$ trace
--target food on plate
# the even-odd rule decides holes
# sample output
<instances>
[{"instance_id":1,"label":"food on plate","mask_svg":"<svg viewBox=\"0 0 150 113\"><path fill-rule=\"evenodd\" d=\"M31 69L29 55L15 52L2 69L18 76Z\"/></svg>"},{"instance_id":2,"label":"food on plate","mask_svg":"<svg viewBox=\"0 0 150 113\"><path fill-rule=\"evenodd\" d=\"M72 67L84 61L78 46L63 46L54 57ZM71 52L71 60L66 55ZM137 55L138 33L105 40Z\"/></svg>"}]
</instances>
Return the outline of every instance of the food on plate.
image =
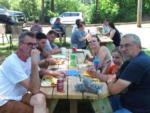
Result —
<instances>
[{"instance_id":1,"label":"food on plate","mask_svg":"<svg viewBox=\"0 0 150 113\"><path fill-rule=\"evenodd\" d=\"M89 71L85 71L84 70L83 75L86 76L90 77L91 75L87 72Z\"/></svg>"},{"instance_id":2,"label":"food on plate","mask_svg":"<svg viewBox=\"0 0 150 113\"><path fill-rule=\"evenodd\" d=\"M57 83L57 78L49 76L45 76L45 78L44 76L41 82L41 86L46 87L51 86L55 86Z\"/></svg>"},{"instance_id":3,"label":"food on plate","mask_svg":"<svg viewBox=\"0 0 150 113\"><path fill-rule=\"evenodd\" d=\"M59 65L64 64L65 60L63 59L56 59L56 64Z\"/></svg>"}]
</instances>

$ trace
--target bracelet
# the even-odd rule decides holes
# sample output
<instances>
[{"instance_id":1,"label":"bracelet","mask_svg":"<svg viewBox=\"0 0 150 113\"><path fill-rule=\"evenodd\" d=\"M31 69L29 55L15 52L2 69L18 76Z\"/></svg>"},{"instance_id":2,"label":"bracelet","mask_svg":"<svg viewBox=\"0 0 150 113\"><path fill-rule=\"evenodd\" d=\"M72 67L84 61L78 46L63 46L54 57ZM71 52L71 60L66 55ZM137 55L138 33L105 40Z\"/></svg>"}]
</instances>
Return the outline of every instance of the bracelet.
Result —
<instances>
[{"instance_id":1,"label":"bracelet","mask_svg":"<svg viewBox=\"0 0 150 113\"><path fill-rule=\"evenodd\" d=\"M111 83L113 83L113 81L112 80L108 80L106 81L107 85Z\"/></svg>"}]
</instances>

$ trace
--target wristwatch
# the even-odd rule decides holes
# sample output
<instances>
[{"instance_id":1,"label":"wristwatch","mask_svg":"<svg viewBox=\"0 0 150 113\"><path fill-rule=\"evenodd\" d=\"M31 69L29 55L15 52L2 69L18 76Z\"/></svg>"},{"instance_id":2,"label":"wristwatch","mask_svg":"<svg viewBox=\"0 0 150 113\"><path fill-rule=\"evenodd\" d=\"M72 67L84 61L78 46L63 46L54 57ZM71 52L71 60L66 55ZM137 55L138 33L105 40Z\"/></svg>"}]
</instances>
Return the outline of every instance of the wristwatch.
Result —
<instances>
[{"instance_id":1,"label":"wristwatch","mask_svg":"<svg viewBox=\"0 0 150 113\"><path fill-rule=\"evenodd\" d=\"M106 82L107 84L112 83L114 82L110 79L109 78Z\"/></svg>"}]
</instances>

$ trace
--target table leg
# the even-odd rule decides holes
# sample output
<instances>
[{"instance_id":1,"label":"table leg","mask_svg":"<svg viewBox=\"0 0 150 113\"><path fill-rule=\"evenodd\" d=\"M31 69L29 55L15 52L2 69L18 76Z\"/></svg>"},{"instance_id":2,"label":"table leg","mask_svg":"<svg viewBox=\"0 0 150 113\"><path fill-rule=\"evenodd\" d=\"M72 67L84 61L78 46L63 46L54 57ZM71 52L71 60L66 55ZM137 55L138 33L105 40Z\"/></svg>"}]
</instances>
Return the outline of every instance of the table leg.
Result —
<instances>
[{"instance_id":1,"label":"table leg","mask_svg":"<svg viewBox=\"0 0 150 113\"><path fill-rule=\"evenodd\" d=\"M95 111L95 113L113 113L110 103L108 99L109 98L102 98L104 99L100 99L91 101L91 103L93 107L93 108Z\"/></svg>"},{"instance_id":2,"label":"table leg","mask_svg":"<svg viewBox=\"0 0 150 113\"><path fill-rule=\"evenodd\" d=\"M70 113L78 113L77 110L77 100L70 100Z\"/></svg>"},{"instance_id":3,"label":"table leg","mask_svg":"<svg viewBox=\"0 0 150 113\"><path fill-rule=\"evenodd\" d=\"M55 99L49 100L51 99L47 100L47 105L49 112L49 113L53 113L58 102L58 100L57 99L53 100Z\"/></svg>"}]
</instances>

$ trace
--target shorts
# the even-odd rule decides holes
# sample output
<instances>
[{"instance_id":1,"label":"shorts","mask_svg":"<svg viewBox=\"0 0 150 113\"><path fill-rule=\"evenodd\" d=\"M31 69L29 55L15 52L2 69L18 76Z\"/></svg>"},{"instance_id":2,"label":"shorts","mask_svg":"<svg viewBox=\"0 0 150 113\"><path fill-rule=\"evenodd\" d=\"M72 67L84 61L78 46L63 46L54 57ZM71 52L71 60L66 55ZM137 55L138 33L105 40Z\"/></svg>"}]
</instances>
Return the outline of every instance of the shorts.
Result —
<instances>
[{"instance_id":1,"label":"shorts","mask_svg":"<svg viewBox=\"0 0 150 113\"><path fill-rule=\"evenodd\" d=\"M30 104L30 100L32 95L31 93L29 94L30 93L26 93L23 97L21 101L10 100L5 104L2 106L0 106L0 113L33 113L33 108Z\"/></svg>"}]
</instances>

